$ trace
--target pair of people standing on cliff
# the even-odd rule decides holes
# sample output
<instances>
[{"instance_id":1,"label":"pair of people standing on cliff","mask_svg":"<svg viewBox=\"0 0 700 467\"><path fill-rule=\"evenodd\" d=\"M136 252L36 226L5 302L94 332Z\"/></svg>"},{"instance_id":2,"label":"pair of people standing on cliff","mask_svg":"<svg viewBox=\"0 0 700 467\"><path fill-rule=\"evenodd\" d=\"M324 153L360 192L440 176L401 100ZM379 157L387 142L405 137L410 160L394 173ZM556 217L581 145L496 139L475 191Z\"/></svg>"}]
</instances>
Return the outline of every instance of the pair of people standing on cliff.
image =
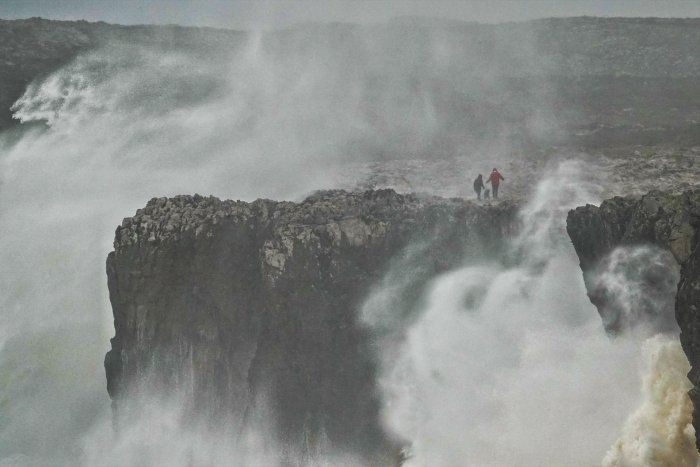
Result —
<instances>
[{"instance_id":1,"label":"pair of people standing on cliff","mask_svg":"<svg viewBox=\"0 0 700 467\"><path fill-rule=\"evenodd\" d=\"M505 180L504 178L496 168L493 169L486 183L491 183L493 194L493 198L498 198L498 193L500 182ZM481 200L481 193L485 188L484 182L481 174L480 173L474 182L474 189L477 194L478 200ZM485 190L485 198L489 198L489 194L488 190Z\"/></svg>"}]
</instances>

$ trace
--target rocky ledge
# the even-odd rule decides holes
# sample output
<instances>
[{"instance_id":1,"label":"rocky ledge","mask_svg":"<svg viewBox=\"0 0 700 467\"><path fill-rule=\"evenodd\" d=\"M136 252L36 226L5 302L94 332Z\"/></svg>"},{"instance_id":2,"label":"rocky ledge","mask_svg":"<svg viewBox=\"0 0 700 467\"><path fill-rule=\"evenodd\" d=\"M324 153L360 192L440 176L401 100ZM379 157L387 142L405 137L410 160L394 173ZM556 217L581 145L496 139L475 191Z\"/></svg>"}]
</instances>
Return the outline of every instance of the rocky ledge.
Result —
<instances>
[{"instance_id":1,"label":"rocky ledge","mask_svg":"<svg viewBox=\"0 0 700 467\"><path fill-rule=\"evenodd\" d=\"M381 429L376 397L375 356L371 350L372 335L358 323L358 311L371 288L388 270L392 259L402 256L415 241L430 245L423 250L432 273L456 266L466 254L477 257L494 254L517 228L516 205L510 201L487 207L458 199L398 194L391 190L358 192L322 191L299 203L259 200L249 203L196 195L153 199L117 229L113 252L107 258L108 283L116 333L104 362L117 422L128 423L125 406L142 394L183 396L189 411L240 429L247 421L262 417L275 420L278 439L292 450L314 450L322 442L337 452L350 452L371 464L390 464L398 443ZM417 280L416 289L426 284Z\"/></svg>"},{"instance_id":2,"label":"rocky ledge","mask_svg":"<svg viewBox=\"0 0 700 467\"><path fill-rule=\"evenodd\" d=\"M624 325L615 314L613 299L608 291L598 285L595 279L596 271L614 249L621 246L654 245L669 251L680 267L680 277L675 298L675 318L680 328L680 341L692 367L688 376L694 387L689 394L694 404L693 424L696 431L696 443L700 449L700 247L700 188L677 194L653 192L639 198L613 198L604 202L598 207L589 205L570 211L567 220L567 230L579 257L590 299L597 306L608 329L613 332L619 331ZM652 273L646 277L646 286L652 289L665 279L664 275Z\"/></svg>"}]
</instances>

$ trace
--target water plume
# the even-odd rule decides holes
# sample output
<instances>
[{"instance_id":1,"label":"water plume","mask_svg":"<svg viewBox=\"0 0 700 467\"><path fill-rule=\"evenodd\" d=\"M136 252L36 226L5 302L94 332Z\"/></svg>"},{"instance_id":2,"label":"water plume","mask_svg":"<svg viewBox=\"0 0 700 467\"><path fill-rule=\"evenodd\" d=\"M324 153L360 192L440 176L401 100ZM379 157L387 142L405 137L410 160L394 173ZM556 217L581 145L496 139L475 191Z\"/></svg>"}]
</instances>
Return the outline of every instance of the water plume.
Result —
<instances>
[{"instance_id":1,"label":"water plume","mask_svg":"<svg viewBox=\"0 0 700 467\"><path fill-rule=\"evenodd\" d=\"M669 251L649 245L617 247L590 273L591 277L589 287L599 306L605 328L617 332L623 332L637 328L646 328L648 333L662 332L666 333L677 332L678 328L673 311L678 283L680 279L680 272L677 262Z\"/></svg>"},{"instance_id":2,"label":"water plume","mask_svg":"<svg viewBox=\"0 0 700 467\"><path fill-rule=\"evenodd\" d=\"M239 464L244 465L280 465L281 460L279 451L265 434L264 430L257 431L251 428L241 433L230 433L223 429L217 430L190 419L185 414L182 408L185 404L178 400L163 401L162 397L156 397L149 401L141 400L138 405L139 415L133 418L115 433L109 417L105 417L95 426L91 430L84 440L84 448L80 455L81 465L168 465L178 467L197 465L206 466Z\"/></svg>"},{"instance_id":3,"label":"water plume","mask_svg":"<svg viewBox=\"0 0 700 467\"><path fill-rule=\"evenodd\" d=\"M461 31L432 25L396 23L375 26L311 25L262 33L240 34L230 45L193 48L130 45L115 42L77 56L71 63L31 83L12 109L22 128L0 136L0 259L6 273L0 275L0 401L9 401L0 421L0 451L3 459L29 455L34 463L73 464L89 426L104 417L107 403L102 362L113 328L103 269L115 225L151 198L197 192L246 201L259 197L298 199L314 189L335 187L338 173L348 170L343 164L374 159L463 154L473 141L462 134L482 134L505 107L518 108L523 116L535 107L546 114L546 101L541 94L515 94L502 92L513 72L529 75L537 71L542 62L532 57L529 40L519 39L516 54L488 58L465 47ZM505 123L500 119L487 139L488 147L507 147L498 137ZM499 51L508 52L513 36L498 41ZM480 99L489 101L493 112L478 111ZM484 89L499 102L480 98ZM453 106L456 97L469 109Z\"/></svg>"},{"instance_id":4,"label":"water plume","mask_svg":"<svg viewBox=\"0 0 700 467\"><path fill-rule=\"evenodd\" d=\"M0 276L0 375L0 400L9 402L0 421L0 459L28 456L33 463L74 464L90 426L108 416L102 360L114 331L105 283L104 262L117 223L153 197L198 192L236 199L272 198L297 199L314 189L334 186L339 163L362 160L367 153L394 153L402 147L423 147L437 125L429 92L434 76L420 85L399 71L390 72L389 84L366 94L368 76L406 63L387 64L375 51L364 49L358 63L371 69L348 74L347 58L322 41L309 48L313 35L299 30L285 41L272 35L250 35L244 43L206 53L111 44L76 57L72 63L31 84L12 109L23 125L19 135L0 135L0 259L6 272Z\"/></svg>"},{"instance_id":5,"label":"water plume","mask_svg":"<svg viewBox=\"0 0 700 467\"><path fill-rule=\"evenodd\" d=\"M692 417L693 407L687 393L692 386L685 376L691 367L677 340L662 335L658 335L644 342L643 351L644 363L642 389L642 403L626 422L620 437L607 452L603 461L605 467L667 466L690 467L700 465L700 456L695 446L695 431L692 425Z\"/></svg>"},{"instance_id":6,"label":"water plume","mask_svg":"<svg viewBox=\"0 0 700 467\"><path fill-rule=\"evenodd\" d=\"M511 149L509 137L520 132L536 138L556 131L543 83L530 95L520 78L536 74L545 64L534 56L527 38L509 55L502 55L516 35L497 39L493 56L470 50L462 39L431 24L398 24L361 29L342 24L326 43L326 26L249 36L244 44L205 54L112 44L77 57L71 64L31 84L14 108L16 118L25 124L21 137L0 135L0 297L0 463L68 465L125 464L217 464L233 458L243 463L278 463L277 447L261 441L267 434L265 423L231 445L227 434L186 424L178 408L157 403L144 406L143 415L115 438L111 429L102 358L114 333L103 269L115 225L153 197L198 192L236 199L263 197L298 199L311 190L333 186L343 163L408 156L468 154L475 145L498 149L498 158ZM506 259L470 265L434 278L420 263L430 246L416 246L402 274L389 274L363 311L363 319L382 336L380 349L391 349L381 361L386 428L411 442L412 465L453 465L479 463L589 465L600 460L636 401L639 337L607 338L585 293L576 261L562 230L565 209L596 198L595 187L581 180L578 164L551 168L522 214L523 234L513 241ZM352 459L321 453L316 459L295 459L298 464L356 465ZM413 301L417 309L400 310L407 289L419 291L427 281L427 293ZM409 270L420 276L420 283L404 276Z\"/></svg>"},{"instance_id":7,"label":"water plume","mask_svg":"<svg viewBox=\"0 0 700 467\"><path fill-rule=\"evenodd\" d=\"M407 465L593 465L599 463L616 437L627 416L638 403L640 379L637 370L640 346L648 334L630 333L609 339L583 286L577 260L563 230L564 213L570 207L595 199L596 185L588 183L583 167L575 163L565 163L550 171L522 211L522 233L512 241L511 253L502 262L495 258L493 262L473 264L468 257L463 268L441 275L428 283L422 308L397 345L395 335L388 348L400 348L379 361L383 370L381 382L386 427L407 441L411 455ZM682 371L668 375L670 381L683 388ZM390 309L374 309L379 316L402 311ZM367 303L388 304L371 296ZM374 316L371 309L364 315Z\"/></svg>"}]
</instances>

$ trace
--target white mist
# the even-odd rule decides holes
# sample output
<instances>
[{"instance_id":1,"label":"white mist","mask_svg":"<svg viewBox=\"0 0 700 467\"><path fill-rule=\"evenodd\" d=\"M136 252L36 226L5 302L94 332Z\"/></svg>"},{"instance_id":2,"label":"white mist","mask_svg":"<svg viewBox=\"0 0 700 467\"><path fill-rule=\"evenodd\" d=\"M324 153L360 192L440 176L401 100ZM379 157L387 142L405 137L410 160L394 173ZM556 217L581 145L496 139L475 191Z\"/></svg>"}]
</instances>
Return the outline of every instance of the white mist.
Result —
<instances>
[{"instance_id":1,"label":"white mist","mask_svg":"<svg viewBox=\"0 0 700 467\"><path fill-rule=\"evenodd\" d=\"M414 324L405 332L401 345L381 361L385 426L410 444L408 466L498 465L538 466L545 465L589 466L599 464L619 434L628 415L640 401L640 350L647 334L640 331L612 339L605 332L595 307L588 300L576 256L563 229L566 210L595 198L595 187L586 184L581 165L565 162L540 183L534 197L522 210L523 234L512 242L516 266L504 266L498 263L470 264L433 279L426 292L425 304ZM687 420L687 396L683 399L684 377L682 369L665 375L678 390L673 401ZM370 297L364 311L365 321L372 327L375 318L390 311L371 307L382 302ZM659 336L644 344L644 348L670 346L668 337ZM679 443L656 436L658 443ZM624 451L624 440L617 443L616 451Z\"/></svg>"}]
</instances>

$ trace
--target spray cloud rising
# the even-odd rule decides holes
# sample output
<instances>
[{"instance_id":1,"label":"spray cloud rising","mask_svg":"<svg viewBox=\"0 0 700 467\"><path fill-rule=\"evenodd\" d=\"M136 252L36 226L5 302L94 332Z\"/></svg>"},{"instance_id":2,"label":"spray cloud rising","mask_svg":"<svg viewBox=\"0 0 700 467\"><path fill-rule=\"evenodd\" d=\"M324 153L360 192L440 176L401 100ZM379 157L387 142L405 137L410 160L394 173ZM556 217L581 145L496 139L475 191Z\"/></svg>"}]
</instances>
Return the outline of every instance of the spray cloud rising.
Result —
<instances>
[{"instance_id":1,"label":"spray cloud rising","mask_svg":"<svg viewBox=\"0 0 700 467\"><path fill-rule=\"evenodd\" d=\"M176 461L213 464L222 459L276 462L254 431L233 448L209 430L183 430L177 409L155 406L146 418L115 440L111 433L102 359L113 331L102 266L116 222L152 197L198 192L233 198L297 198L312 188L333 186L341 162L375 158L453 152L480 141L458 139L461 127L490 128L488 120L456 118L447 111L451 90L470 96L501 89L504 62L511 73L527 73L546 64L533 58L526 42L503 62L478 60L447 34L422 28L415 47L403 47L405 28L359 32L348 28L333 44L318 44L319 32L292 31L283 38L255 34L234 50L210 55L158 51L116 44L81 56L54 74L31 85L13 109L22 122L47 121L48 127L30 124L18 141L3 137L0 158L0 258L5 269L0 278L0 402L0 459L10 463L56 464ZM580 185L576 165L563 165L554 179L545 181L523 213L524 234L512 245L518 266L506 268L497 263L470 265L432 280L424 305L410 321L403 340L382 343L398 360L382 362L386 427L412 443L412 463L419 465L522 461L588 465L600 461L634 406L639 383L635 367L641 337L607 339L586 296L572 251L562 240L561 223L566 209L595 196ZM369 325L401 323L390 306L412 280L394 272L369 300L363 315ZM537 109L527 123L533 132L550 132L552 124L540 95L518 105ZM637 414L606 459L632 454L625 440L645 416ZM499 135L509 130L497 124L488 137L492 147L508 147ZM143 433L164 433L144 446ZM570 449L552 450L553 438Z\"/></svg>"},{"instance_id":2,"label":"spray cloud rising","mask_svg":"<svg viewBox=\"0 0 700 467\"><path fill-rule=\"evenodd\" d=\"M324 25L310 31L292 30L283 37L255 33L230 49L201 53L113 44L82 55L57 72L30 85L14 107L15 116L25 124L20 137L2 134L0 197L1 259L5 272L1 277L0 352L1 400L6 401L0 423L1 458L72 464L82 455L82 438L98 420L109 416L102 359L113 331L103 267L115 224L152 197L198 192L229 198L297 198L314 188L333 187L338 163L365 157L399 156L405 151L427 149L448 119L437 112L436 85L461 49L432 31L415 42L421 46L401 47L402 55L392 54L405 39L404 28L388 34L349 31L350 43L345 44L342 33L335 43L323 43ZM411 70L412 63L425 63L423 69Z\"/></svg>"},{"instance_id":3,"label":"spray cloud rising","mask_svg":"<svg viewBox=\"0 0 700 467\"><path fill-rule=\"evenodd\" d=\"M382 334L393 351L381 362L385 425L410 444L410 465L597 465L605 455L605 465L691 465L699 459L695 451L685 373L690 368L675 338L660 334L646 341L650 329L646 325L613 339L606 335L596 311L586 296L576 258L565 235L563 223L567 209L595 198L595 187L584 183L582 166L571 162L560 165L541 185L522 211L523 233L513 241L508 268L497 262L467 265L431 280L414 322L401 333ZM401 281L383 283L368 300L362 313L369 327L382 330L388 314L401 312ZM638 269L627 280L618 267L601 274L599 281L635 290ZM643 343L645 364L643 403L626 424L622 437L611 447L628 415L638 403L640 347ZM648 256L641 269L658 267L658 253L643 247L626 252L633 262ZM618 298L632 308L645 301L633 293ZM613 264L619 264L622 252L613 252ZM677 271L666 271L677 279Z\"/></svg>"}]
</instances>

